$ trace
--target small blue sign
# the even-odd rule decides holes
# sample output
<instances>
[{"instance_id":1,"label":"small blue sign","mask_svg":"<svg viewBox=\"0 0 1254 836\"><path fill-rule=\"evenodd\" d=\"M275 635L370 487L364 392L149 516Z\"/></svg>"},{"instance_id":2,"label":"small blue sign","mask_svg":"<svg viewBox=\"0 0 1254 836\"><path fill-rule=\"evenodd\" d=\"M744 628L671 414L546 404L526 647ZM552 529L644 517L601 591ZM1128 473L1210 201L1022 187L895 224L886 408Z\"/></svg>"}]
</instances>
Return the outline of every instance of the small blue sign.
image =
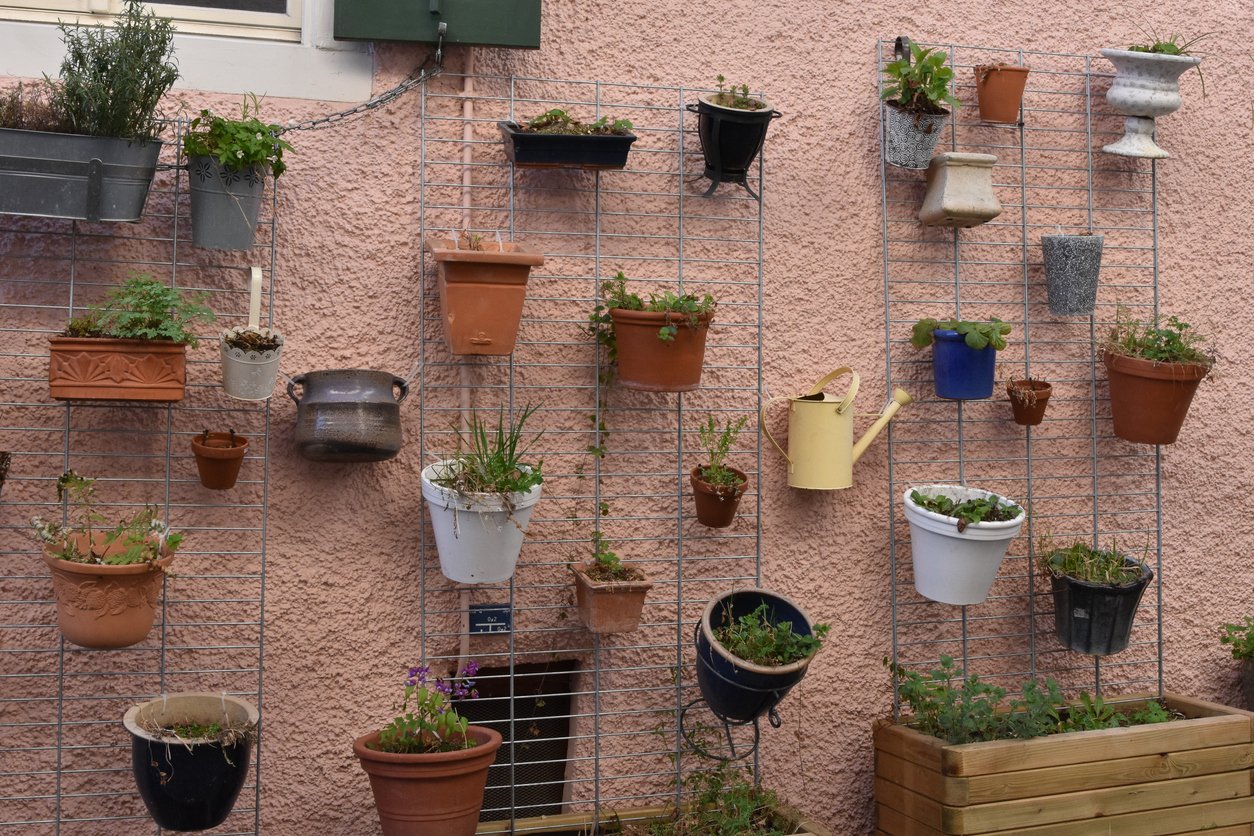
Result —
<instances>
[{"instance_id":1,"label":"small blue sign","mask_svg":"<svg viewBox=\"0 0 1254 836\"><path fill-rule=\"evenodd\" d=\"M496 604L472 604L469 611L470 621L470 634L510 633L512 629L512 622L511 611L508 605Z\"/></svg>"}]
</instances>

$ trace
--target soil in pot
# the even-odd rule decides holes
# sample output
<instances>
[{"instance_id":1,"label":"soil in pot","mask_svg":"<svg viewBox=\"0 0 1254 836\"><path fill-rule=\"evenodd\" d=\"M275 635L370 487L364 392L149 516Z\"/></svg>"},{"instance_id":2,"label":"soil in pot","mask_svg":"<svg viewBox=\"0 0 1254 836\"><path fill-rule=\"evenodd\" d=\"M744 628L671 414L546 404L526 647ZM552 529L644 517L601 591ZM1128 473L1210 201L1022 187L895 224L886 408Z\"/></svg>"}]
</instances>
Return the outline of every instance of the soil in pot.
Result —
<instances>
[{"instance_id":1,"label":"soil in pot","mask_svg":"<svg viewBox=\"0 0 1254 836\"><path fill-rule=\"evenodd\" d=\"M249 443L248 438L230 432L210 432L206 430L202 434L192 437L191 444L202 486L214 490L227 490L235 486Z\"/></svg>"},{"instance_id":2,"label":"soil in pot","mask_svg":"<svg viewBox=\"0 0 1254 836\"><path fill-rule=\"evenodd\" d=\"M453 355L509 355L514 351L523 309L530 269L544 264L544 254L526 244L485 242L471 236L464 241L430 240L423 245L434 257L437 269L437 280L445 343Z\"/></svg>"},{"instance_id":3,"label":"soil in pot","mask_svg":"<svg viewBox=\"0 0 1254 836\"><path fill-rule=\"evenodd\" d=\"M967 344L964 336L953 330L938 329L934 331L933 358L934 383L936 395L940 398L958 400L973 400L990 398L993 391L996 360L996 350L990 345L982 349L974 349Z\"/></svg>"},{"instance_id":4,"label":"soil in pot","mask_svg":"<svg viewBox=\"0 0 1254 836\"><path fill-rule=\"evenodd\" d=\"M927 169L944 128L950 117L949 110L936 114L918 114L905 110L887 101L884 105L884 131L885 161L894 166L917 170Z\"/></svg>"},{"instance_id":5,"label":"soil in pot","mask_svg":"<svg viewBox=\"0 0 1254 836\"><path fill-rule=\"evenodd\" d=\"M1059 316L1090 316L1095 308L1105 235L1042 235L1041 241L1050 313Z\"/></svg>"},{"instance_id":6,"label":"soil in pot","mask_svg":"<svg viewBox=\"0 0 1254 836\"><path fill-rule=\"evenodd\" d=\"M135 400L173 402L183 400L186 381L186 344L167 341L124 339L97 337L53 337L50 341L49 384L51 398L62 400L74 399Z\"/></svg>"},{"instance_id":7,"label":"soil in pot","mask_svg":"<svg viewBox=\"0 0 1254 836\"><path fill-rule=\"evenodd\" d=\"M586 564L567 564L574 576L577 604L583 624L590 632L600 634L633 632L638 629L644 603L653 584L640 568L627 564L621 564L614 570L593 561Z\"/></svg>"},{"instance_id":8,"label":"soil in pot","mask_svg":"<svg viewBox=\"0 0 1254 836\"><path fill-rule=\"evenodd\" d=\"M1128 441L1155 445L1175 443L1199 384L1209 373L1211 367L1198 363L1161 363L1106 351L1103 358L1108 372L1112 415L1115 436Z\"/></svg>"},{"instance_id":9,"label":"soil in pot","mask_svg":"<svg viewBox=\"0 0 1254 836\"><path fill-rule=\"evenodd\" d=\"M502 736L492 729L471 725L467 733L477 744L469 749L429 754L401 754L377 751L379 732L360 737L354 742L353 750L369 778L384 836L473 836L477 829L489 769L502 743Z\"/></svg>"},{"instance_id":10,"label":"soil in pot","mask_svg":"<svg viewBox=\"0 0 1254 836\"><path fill-rule=\"evenodd\" d=\"M705 466L698 466L692 470L690 476L698 521L705 526L713 528L723 528L731 526L734 521L740 500L746 489L748 481L747 474L737 468L726 466L728 470L732 471L740 482L736 485L712 485L700 477Z\"/></svg>"},{"instance_id":11,"label":"soil in pot","mask_svg":"<svg viewBox=\"0 0 1254 836\"><path fill-rule=\"evenodd\" d=\"M1003 65L978 65L974 68L980 117L981 121L988 122L1018 124L1029 68Z\"/></svg>"},{"instance_id":12,"label":"soil in pot","mask_svg":"<svg viewBox=\"0 0 1254 836\"><path fill-rule=\"evenodd\" d=\"M662 312L638 311L613 308L608 312L612 318L617 347L619 383L626 389L666 392L692 391L699 388L703 366L706 340L711 320L710 314L700 314L694 327L682 314ZM670 322L679 327L672 339L664 340L659 337L660 330Z\"/></svg>"},{"instance_id":13,"label":"soil in pot","mask_svg":"<svg viewBox=\"0 0 1254 836\"><path fill-rule=\"evenodd\" d=\"M1051 571L1050 576L1055 612L1055 633L1059 641L1070 650L1088 655L1105 656L1116 654L1127 648L1137 609L1145 589L1154 577L1152 569L1128 557L1123 566L1142 570L1134 581L1118 585L1095 583Z\"/></svg>"},{"instance_id":14,"label":"soil in pot","mask_svg":"<svg viewBox=\"0 0 1254 836\"><path fill-rule=\"evenodd\" d=\"M1024 380L1012 380L1007 382L1007 392L1012 408L1015 423L1024 426L1036 426L1042 423L1049 399L1052 394L1052 385L1046 382L1029 378Z\"/></svg>"},{"instance_id":15,"label":"soil in pot","mask_svg":"<svg viewBox=\"0 0 1254 836\"><path fill-rule=\"evenodd\" d=\"M163 570L171 565L175 555L167 554L153 565L146 563L123 565L86 564L61 559L45 552L41 555L51 571L57 606L58 625L65 639L79 646L97 649L113 649L132 646L144 640L151 630L162 592ZM97 542L105 535L99 534Z\"/></svg>"}]
</instances>

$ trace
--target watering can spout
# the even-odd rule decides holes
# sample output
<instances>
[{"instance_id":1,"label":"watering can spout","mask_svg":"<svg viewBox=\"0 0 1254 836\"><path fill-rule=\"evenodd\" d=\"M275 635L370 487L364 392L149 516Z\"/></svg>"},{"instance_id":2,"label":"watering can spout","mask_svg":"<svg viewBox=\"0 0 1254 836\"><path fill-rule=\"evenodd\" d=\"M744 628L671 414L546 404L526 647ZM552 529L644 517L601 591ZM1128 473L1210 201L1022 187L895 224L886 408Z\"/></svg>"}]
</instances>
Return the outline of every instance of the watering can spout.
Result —
<instances>
[{"instance_id":1,"label":"watering can spout","mask_svg":"<svg viewBox=\"0 0 1254 836\"><path fill-rule=\"evenodd\" d=\"M852 448L852 459L855 464L869 446L903 406L910 404L914 401L913 397L900 388L896 388L893 392L891 401L874 423Z\"/></svg>"}]
</instances>

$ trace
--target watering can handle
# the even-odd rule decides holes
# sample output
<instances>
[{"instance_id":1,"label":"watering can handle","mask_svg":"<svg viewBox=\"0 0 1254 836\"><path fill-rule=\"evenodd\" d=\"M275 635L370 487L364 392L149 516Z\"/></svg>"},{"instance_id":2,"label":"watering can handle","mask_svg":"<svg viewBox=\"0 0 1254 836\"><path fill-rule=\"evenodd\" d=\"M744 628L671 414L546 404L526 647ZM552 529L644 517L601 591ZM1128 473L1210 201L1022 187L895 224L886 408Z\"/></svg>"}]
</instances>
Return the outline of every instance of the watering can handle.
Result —
<instances>
[{"instance_id":1,"label":"watering can handle","mask_svg":"<svg viewBox=\"0 0 1254 836\"><path fill-rule=\"evenodd\" d=\"M858 391L860 380L859 375L849 367L841 367L829 373L819 380L806 395L811 396L819 394L825 386L837 378L847 373L852 375L851 385L847 394L837 407L837 414L843 414L852 404Z\"/></svg>"},{"instance_id":2,"label":"watering can handle","mask_svg":"<svg viewBox=\"0 0 1254 836\"><path fill-rule=\"evenodd\" d=\"M766 417L767 411L774 402L790 400L787 396L781 397L769 398L760 411L760 427L762 431L780 453L789 463L790 473L793 467L793 463L791 459L770 433L766 423Z\"/></svg>"}]
</instances>

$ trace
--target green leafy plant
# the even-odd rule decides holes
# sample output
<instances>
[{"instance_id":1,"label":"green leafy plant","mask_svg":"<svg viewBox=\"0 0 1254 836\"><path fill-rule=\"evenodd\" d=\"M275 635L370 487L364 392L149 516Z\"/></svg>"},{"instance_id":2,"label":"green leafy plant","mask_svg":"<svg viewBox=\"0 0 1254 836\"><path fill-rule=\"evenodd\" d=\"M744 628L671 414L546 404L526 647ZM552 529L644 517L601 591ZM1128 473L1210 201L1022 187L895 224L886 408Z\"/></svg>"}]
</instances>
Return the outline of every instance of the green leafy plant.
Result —
<instances>
[{"instance_id":1,"label":"green leafy plant","mask_svg":"<svg viewBox=\"0 0 1254 836\"><path fill-rule=\"evenodd\" d=\"M720 74L716 78L719 92L710 98L712 102L720 106L745 110L759 110L768 107L765 103L755 98L751 97L748 85L732 85L730 89L726 89L726 81L724 75Z\"/></svg>"},{"instance_id":2,"label":"green leafy plant","mask_svg":"<svg viewBox=\"0 0 1254 836\"><path fill-rule=\"evenodd\" d=\"M1202 332L1175 316L1157 315L1147 322L1138 321L1127 306L1119 305L1116 311L1116 321L1106 340L1100 346L1110 353L1162 363L1199 364L1211 368L1219 359L1207 349L1209 338Z\"/></svg>"},{"instance_id":3,"label":"green leafy plant","mask_svg":"<svg viewBox=\"0 0 1254 836\"><path fill-rule=\"evenodd\" d=\"M154 279L148 274L138 274L129 278L121 285L110 290L103 304L91 307L85 316L71 320L64 335L74 337L100 337L124 339L168 340L187 344L194 348L200 343L191 328L200 323L212 323L216 318L212 311L203 304L206 297L201 293L185 294Z\"/></svg>"},{"instance_id":4,"label":"green leafy plant","mask_svg":"<svg viewBox=\"0 0 1254 836\"><path fill-rule=\"evenodd\" d=\"M630 131L633 126L631 121L624 119L610 120L605 116L589 124L585 124L574 118L563 109L552 109L530 120L524 125L520 126L520 130L543 134L592 135L623 135Z\"/></svg>"},{"instance_id":5,"label":"green leafy plant","mask_svg":"<svg viewBox=\"0 0 1254 836\"><path fill-rule=\"evenodd\" d=\"M1144 571L1144 562L1136 560L1118 550L1117 540L1112 538L1111 549L1097 549L1080 540L1064 547L1055 547L1049 535L1041 537L1042 564L1047 571L1057 577L1068 576L1081 581L1112 586L1124 586L1139 581ZM1147 538L1144 554L1148 554L1149 543Z\"/></svg>"},{"instance_id":6,"label":"green leafy plant","mask_svg":"<svg viewBox=\"0 0 1254 836\"><path fill-rule=\"evenodd\" d=\"M96 510L96 480L80 476L74 470L66 470L56 484L58 501L68 498L70 525L45 521L37 516L30 519L36 538L44 543L49 554L60 559L78 563L110 565L152 564L161 559L163 547L170 553L176 552L182 541L182 535L170 532L168 525L157 517L157 509L148 506L110 528L105 517Z\"/></svg>"},{"instance_id":7,"label":"green leafy plant","mask_svg":"<svg viewBox=\"0 0 1254 836\"><path fill-rule=\"evenodd\" d=\"M506 422L503 405L498 414L498 420L494 430L476 413L472 413L466 434L454 424L460 450L449 457L443 467L437 467L432 482L467 498L477 494L496 494L508 503L510 495L526 492L543 482L542 459L531 465L523 462L532 444L543 435L543 431L535 435L528 444L523 445L523 429L526 422L539 407L527 404L516 421Z\"/></svg>"},{"instance_id":8,"label":"green leafy plant","mask_svg":"<svg viewBox=\"0 0 1254 836\"><path fill-rule=\"evenodd\" d=\"M1131 44L1127 51L1176 56L1193 56L1192 50L1195 45L1216 34L1212 32L1201 33L1189 39L1179 33L1173 33L1166 37L1160 36L1153 24L1133 23L1147 40L1143 43ZM1203 96L1206 96L1204 75L1199 63L1197 70L1201 84Z\"/></svg>"},{"instance_id":9,"label":"green leafy plant","mask_svg":"<svg viewBox=\"0 0 1254 836\"><path fill-rule=\"evenodd\" d=\"M993 316L989 322L976 322L953 319L942 321L930 318L922 319L913 326L910 342L917 348L921 349L932 345L935 338L933 332L937 330L951 330L963 335L967 345L974 349L981 350L991 344L995 350L1002 351L1008 346L1004 337L1012 332L1012 326Z\"/></svg>"},{"instance_id":10,"label":"green leafy plant","mask_svg":"<svg viewBox=\"0 0 1254 836\"><path fill-rule=\"evenodd\" d=\"M399 713L380 733L378 746L366 744L377 751L401 754L426 754L458 751L472 748L477 743L468 735L469 721L459 715L454 706L455 702L479 697L472 678L478 673L479 664L471 659L457 677L449 682L439 678L430 681L430 666L410 668L401 703L393 708Z\"/></svg>"},{"instance_id":11,"label":"green leafy plant","mask_svg":"<svg viewBox=\"0 0 1254 836\"><path fill-rule=\"evenodd\" d=\"M700 478L711 485L718 486L738 487L744 483L741 477L725 465L726 458L748 418L742 417L733 425L730 418L722 430L718 429L713 415L708 415L706 422L698 425L698 436L709 458L709 463L700 467Z\"/></svg>"},{"instance_id":12,"label":"green leafy plant","mask_svg":"<svg viewBox=\"0 0 1254 836\"><path fill-rule=\"evenodd\" d=\"M284 173L286 166L283 160L283 151L293 151L291 145L278 137L284 130L277 124L266 124L260 121L259 99L252 95L241 104L239 119L231 119L213 114L210 109L202 109L199 116L191 121L183 146L184 154L189 157L210 156L216 157L220 165L230 170L238 170L256 164L268 167L276 179Z\"/></svg>"},{"instance_id":13,"label":"green leafy plant","mask_svg":"<svg viewBox=\"0 0 1254 836\"><path fill-rule=\"evenodd\" d=\"M785 666L816 653L830 629L829 624L814 624L812 635L795 634L789 621L774 623L770 606L764 602L753 611L737 618L732 618L729 606L725 604L725 623L714 630L714 638L733 655L754 664L771 667Z\"/></svg>"},{"instance_id":14,"label":"green leafy plant","mask_svg":"<svg viewBox=\"0 0 1254 836\"><path fill-rule=\"evenodd\" d=\"M997 495L958 502L944 494L928 497L914 489L910 496L911 502L925 510L956 519L958 531L962 532L970 524L974 523L1010 521L1019 517L1023 512L1022 508L1012 503L1002 502Z\"/></svg>"},{"instance_id":15,"label":"green leafy plant","mask_svg":"<svg viewBox=\"0 0 1254 836\"><path fill-rule=\"evenodd\" d=\"M1222 624L1221 644L1231 645L1231 652L1234 659L1249 659L1254 660L1254 619L1249 616L1243 616L1243 624Z\"/></svg>"},{"instance_id":16,"label":"green leafy plant","mask_svg":"<svg viewBox=\"0 0 1254 836\"><path fill-rule=\"evenodd\" d=\"M894 61L886 65L883 72L889 79L880 97L903 110L920 115L945 114L944 103L958 109L962 104L950 93L949 86L953 77L953 69L945 65L947 54L934 48L923 49L911 41L910 55Z\"/></svg>"},{"instance_id":17,"label":"green leafy plant","mask_svg":"<svg viewBox=\"0 0 1254 836\"><path fill-rule=\"evenodd\" d=\"M625 274L620 271L614 278L603 283L600 290L606 302L597 304L589 318L590 325L583 329L608 349L610 363L617 362L617 347L610 310L615 309L666 313L665 323L659 330L659 339L666 341L674 340L681 323L696 330L702 316L711 315L716 307L714 297L708 293L700 298L692 294L678 295L670 291L665 291L660 295L650 294L647 303L636 293L627 291Z\"/></svg>"}]
</instances>

